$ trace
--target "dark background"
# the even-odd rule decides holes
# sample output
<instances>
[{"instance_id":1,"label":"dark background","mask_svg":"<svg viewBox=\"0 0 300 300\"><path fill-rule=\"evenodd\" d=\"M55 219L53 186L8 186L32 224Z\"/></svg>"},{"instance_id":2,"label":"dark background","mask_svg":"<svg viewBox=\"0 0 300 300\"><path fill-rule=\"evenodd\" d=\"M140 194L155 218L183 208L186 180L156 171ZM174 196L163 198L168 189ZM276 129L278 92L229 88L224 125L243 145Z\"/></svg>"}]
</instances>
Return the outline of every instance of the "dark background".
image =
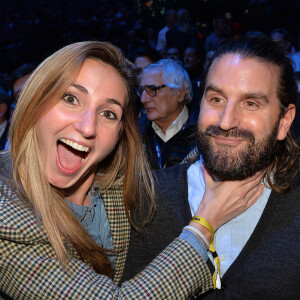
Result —
<instances>
[{"instance_id":1,"label":"dark background","mask_svg":"<svg viewBox=\"0 0 300 300\"><path fill-rule=\"evenodd\" d=\"M67 44L78 41L95 39L105 41L110 41L122 48L126 47L128 31L133 28L137 31L140 40L144 39L146 29L151 26L157 33L165 24L164 11L169 8L186 8L190 10L193 19L193 23L196 27L204 23L212 30L212 21L214 17L229 12L233 21L240 25L240 33L244 34L249 30L259 30L268 35L273 28L282 27L288 30L297 49L296 40L299 33L300 0L253 0L249 1L243 0L158 0L125 0L121 1L103 0L33 0L29 1L19 0L0 0L0 73L5 77L22 64L29 62L38 63L56 50Z\"/></svg>"}]
</instances>

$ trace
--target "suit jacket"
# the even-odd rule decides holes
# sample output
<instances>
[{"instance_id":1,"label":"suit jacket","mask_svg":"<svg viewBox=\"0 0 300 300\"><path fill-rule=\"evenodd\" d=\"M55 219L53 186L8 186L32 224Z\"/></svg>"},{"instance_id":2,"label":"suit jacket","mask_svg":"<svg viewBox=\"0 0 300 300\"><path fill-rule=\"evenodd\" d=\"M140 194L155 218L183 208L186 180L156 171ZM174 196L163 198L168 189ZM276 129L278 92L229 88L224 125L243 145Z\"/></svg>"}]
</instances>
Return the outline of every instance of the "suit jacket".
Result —
<instances>
[{"instance_id":1,"label":"suit jacket","mask_svg":"<svg viewBox=\"0 0 300 300\"><path fill-rule=\"evenodd\" d=\"M293 182L290 191L286 194L279 194L272 191L267 204L255 229L240 254L232 264L222 278L222 290L212 290L198 297L208 299L300 299L300 186L300 176L298 175ZM188 199L187 170L191 163L187 163L156 171L157 210L154 220L140 233L132 230L128 254L123 275L122 281L133 276L138 272L178 234L182 228L189 223L191 216Z\"/></svg>"},{"instance_id":2,"label":"suit jacket","mask_svg":"<svg viewBox=\"0 0 300 300\"><path fill-rule=\"evenodd\" d=\"M88 265L81 261L74 249L69 246L67 250L70 257L68 265L64 268L60 265L43 227L39 225L33 213L8 182L11 178L10 162L8 154L0 157L0 292L0 297L18 299L167 299L183 299L202 287L204 291L211 287L211 281L209 271L206 265L195 250L185 241L178 238L165 249L146 269L133 279L128 281L118 288L111 278L96 273ZM126 256L126 245L128 241L128 229L120 228L128 223L125 220L124 207L118 191L120 187L119 185L106 193L104 198L107 205L111 229L116 249L121 249L117 259L115 277L117 282L122 270L122 262Z\"/></svg>"}]
</instances>

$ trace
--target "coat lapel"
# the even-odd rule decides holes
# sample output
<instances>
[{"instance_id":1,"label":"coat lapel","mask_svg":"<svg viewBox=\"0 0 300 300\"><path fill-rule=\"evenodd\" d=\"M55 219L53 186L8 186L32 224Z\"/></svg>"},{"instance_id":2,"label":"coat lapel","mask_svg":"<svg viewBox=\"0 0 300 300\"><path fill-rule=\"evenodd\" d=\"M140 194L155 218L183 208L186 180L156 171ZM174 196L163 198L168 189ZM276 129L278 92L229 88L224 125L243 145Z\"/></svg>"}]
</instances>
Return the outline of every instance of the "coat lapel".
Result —
<instances>
[{"instance_id":1,"label":"coat lapel","mask_svg":"<svg viewBox=\"0 0 300 300\"><path fill-rule=\"evenodd\" d=\"M116 258L116 264L113 277L114 283L118 284L121 278L123 271L127 254L130 236L130 224L127 216L125 210L125 206L123 200L123 184L116 184L108 189L101 195L104 203L108 218L110 226L114 246L114 250L117 251Z\"/></svg>"}]
</instances>

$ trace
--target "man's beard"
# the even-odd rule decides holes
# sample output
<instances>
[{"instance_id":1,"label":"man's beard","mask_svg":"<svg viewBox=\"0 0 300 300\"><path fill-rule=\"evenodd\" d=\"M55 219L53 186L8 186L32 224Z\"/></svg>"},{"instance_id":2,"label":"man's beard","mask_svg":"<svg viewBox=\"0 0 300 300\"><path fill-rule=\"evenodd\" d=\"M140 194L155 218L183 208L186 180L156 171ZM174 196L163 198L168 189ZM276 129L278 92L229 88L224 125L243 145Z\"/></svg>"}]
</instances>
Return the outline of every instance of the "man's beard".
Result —
<instances>
[{"instance_id":1,"label":"man's beard","mask_svg":"<svg viewBox=\"0 0 300 300\"><path fill-rule=\"evenodd\" d=\"M264 139L256 141L252 132L244 130L233 129L228 131L224 131L218 126L209 126L205 131L205 132L198 130L197 139L197 147L204 160L206 166L211 173L221 180L242 180L249 177L266 168L272 163L280 147L277 139L277 135L279 124L279 120L278 120L272 132ZM250 142L244 145L243 149L235 152L232 147L227 145L217 147L212 145L211 136L231 137L240 138Z\"/></svg>"}]
</instances>

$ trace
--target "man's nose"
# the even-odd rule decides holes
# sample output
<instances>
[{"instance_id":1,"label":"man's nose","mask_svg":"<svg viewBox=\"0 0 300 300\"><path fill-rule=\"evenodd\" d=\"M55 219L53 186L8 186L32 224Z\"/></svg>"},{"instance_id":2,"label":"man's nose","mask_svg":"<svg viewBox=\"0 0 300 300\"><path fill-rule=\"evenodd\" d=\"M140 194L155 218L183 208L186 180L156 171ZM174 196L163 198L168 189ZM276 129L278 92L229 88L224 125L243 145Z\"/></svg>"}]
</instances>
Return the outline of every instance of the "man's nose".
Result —
<instances>
[{"instance_id":1,"label":"man's nose","mask_svg":"<svg viewBox=\"0 0 300 300\"><path fill-rule=\"evenodd\" d=\"M142 104L144 104L150 100L150 97L145 90L143 90L140 100Z\"/></svg>"},{"instance_id":2,"label":"man's nose","mask_svg":"<svg viewBox=\"0 0 300 300\"><path fill-rule=\"evenodd\" d=\"M224 130L230 130L230 129L238 127L239 123L239 118L240 118L238 110L235 104L231 102L227 102L227 103L222 111L220 112L219 127Z\"/></svg>"},{"instance_id":3,"label":"man's nose","mask_svg":"<svg viewBox=\"0 0 300 300\"><path fill-rule=\"evenodd\" d=\"M97 120L96 111L92 109L87 109L79 113L77 118L74 124L74 128L82 134L82 136L87 137L85 138L94 137L96 134Z\"/></svg>"}]
</instances>

